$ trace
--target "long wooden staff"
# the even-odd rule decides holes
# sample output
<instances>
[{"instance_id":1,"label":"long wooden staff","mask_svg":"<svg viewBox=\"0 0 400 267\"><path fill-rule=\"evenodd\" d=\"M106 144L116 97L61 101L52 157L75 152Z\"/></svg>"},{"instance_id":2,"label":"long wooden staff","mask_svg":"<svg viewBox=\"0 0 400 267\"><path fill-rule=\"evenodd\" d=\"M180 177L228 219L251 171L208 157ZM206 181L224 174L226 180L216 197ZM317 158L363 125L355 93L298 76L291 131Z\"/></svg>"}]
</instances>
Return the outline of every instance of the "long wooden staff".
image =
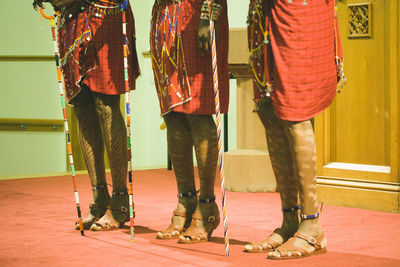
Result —
<instances>
[{"instance_id":1,"label":"long wooden staff","mask_svg":"<svg viewBox=\"0 0 400 267\"><path fill-rule=\"evenodd\" d=\"M130 88L129 84L128 63L128 59L127 36L126 10L128 6L128 1L124 1L121 5L122 15L122 23L123 43L124 67L125 89L126 116L127 138L128 164L129 193L129 200L130 222L130 229L131 241L134 242L134 215L133 217L134 211L133 198L132 175L132 162L131 141L130 118L131 111L130 100Z\"/></svg>"},{"instance_id":2,"label":"long wooden staff","mask_svg":"<svg viewBox=\"0 0 400 267\"><path fill-rule=\"evenodd\" d=\"M215 102L215 106L217 126L218 139L219 161L220 166L219 170L219 174L221 183L222 205L223 215L224 235L225 251L226 256L229 256L229 247L228 228L226 206L226 199L225 184L223 156L221 123L220 104L219 86L218 79L217 54L215 32L215 27L214 22L211 15L212 11L213 1L207 0L208 1L210 16L210 22L211 44L212 61L213 79L214 90Z\"/></svg>"},{"instance_id":3,"label":"long wooden staff","mask_svg":"<svg viewBox=\"0 0 400 267\"><path fill-rule=\"evenodd\" d=\"M84 232L80 207L78 190L77 187L75 170L71 143L66 111L65 106L64 85L62 79L62 75L60 67L59 58L59 53L57 41L56 36L56 31L55 27L54 18L58 15L58 11L54 16L49 16L45 14L42 8L40 10L41 15L46 19L50 20L54 49L56 68L57 66L57 74L61 104L64 122L64 129L67 142L68 152L68 157L71 171L72 175L74 192L79 224L81 235L84 236Z\"/></svg>"}]
</instances>

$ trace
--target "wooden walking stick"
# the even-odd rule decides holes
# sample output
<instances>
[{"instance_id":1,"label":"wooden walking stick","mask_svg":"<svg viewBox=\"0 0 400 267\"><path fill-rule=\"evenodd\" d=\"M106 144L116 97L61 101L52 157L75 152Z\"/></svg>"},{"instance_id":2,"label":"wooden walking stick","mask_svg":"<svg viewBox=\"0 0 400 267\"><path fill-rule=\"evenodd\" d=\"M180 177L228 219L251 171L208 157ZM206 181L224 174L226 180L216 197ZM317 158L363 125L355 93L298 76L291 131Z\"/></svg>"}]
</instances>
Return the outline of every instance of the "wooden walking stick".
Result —
<instances>
[{"instance_id":1,"label":"wooden walking stick","mask_svg":"<svg viewBox=\"0 0 400 267\"><path fill-rule=\"evenodd\" d=\"M209 8L210 22L211 44L212 64L213 79L215 102L215 106L217 126L218 139L219 161L220 164L219 173L221 185L222 203L223 216L224 234L225 252L226 256L229 256L229 248L228 227L226 207L226 202L225 181L224 170L223 157L222 138L221 123L220 104L219 87L218 78L217 55L216 41L215 36L215 28L214 21L212 18L212 10L214 1L207 0Z\"/></svg>"}]
</instances>

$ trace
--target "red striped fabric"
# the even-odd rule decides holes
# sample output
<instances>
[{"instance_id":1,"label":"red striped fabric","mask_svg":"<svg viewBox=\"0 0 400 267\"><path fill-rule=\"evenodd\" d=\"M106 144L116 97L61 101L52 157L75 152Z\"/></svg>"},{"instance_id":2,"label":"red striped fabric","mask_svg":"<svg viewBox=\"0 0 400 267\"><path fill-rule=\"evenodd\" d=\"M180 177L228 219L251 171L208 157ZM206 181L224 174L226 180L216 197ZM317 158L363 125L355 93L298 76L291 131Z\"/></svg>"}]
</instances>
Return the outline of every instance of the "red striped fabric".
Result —
<instances>
[{"instance_id":1,"label":"red striped fabric","mask_svg":"<svg viewBox=\"0 0 400 267\"><path fill-rule=\"evenodd\" d=\"M292 121L300 121L312 118L329 106L333 100L336 92L337 78L335 59L335 37L334 0L307 0L307 5L303 5L303 1L295 0L290 1L284 0L274 0L271 6L267 8L268 22L273 60L273 81L274 89L271 95L275 113L280 119Z\"/></svg>"},{"instance_id":2,"label":"red striped fabric","mask_svg":"<svg viewBox=\"0 0 400 267\"><path fill-rule=\"evenodd\" d=\"M178 72L167 57L160 58L162 45L156 45L156 29L161 27L161 32L157 43L162 44L165 39L168 51L177 51L177 43L173 47L172 37L169 30L170 23L163 20L165 12L165 5L168 5L169 16L172 24L174 16L177 12L174 6L174 1L156 1L153 7L152 25L150 34L151 50L153 58L153 70L157 92L160 102L161 115L172 110L178 112L190 114L215 114L211 54L203 54L197 46L197 37L202 1L198 0L182 0L178 18L177 31L177 35L182 34L183 54L179 51L180 64ZM228 109L229 97L229 68L227 59L228 55L228 47L229 29L227 15L227 9L226 0L221 1L222 7L222 13L217 21L218 27L217 59L218 64L221 113L226 113ZM159 67L154 65L165 66L166 68L167 76L163 74ZM183 63L183 55L185 60L187 72L187 81ZM164 23L166 28L164 36Z\"/></svg>"},{"instance_id":3,"label":"red striped fabric","mask_svg":"<svg viewBox=\"0 0 400 267\"><path fill-rule=\"evenodd\" d=\"M125 93L123 55L122 14L96 16L88 11L84 11L77 16L77 18L70 21L58 29L59 41L60 57L63 58L67 51L67 47L71 46L74 40L78 39L85 31L90 30L92 33L92 40L85 39L81 44L76 46L66 64L62 67L66 89L66 94L67 100L71 100L80 90L79 81L83 81L92 91L105 94L112 95L121 94ZM135 81L140 72L137 56L135 40L135 33L134 16L129 5L126 12L127 25L128 45L130 53L128 60L130 89L135 89Z\"/></svg>"}]
</instances>

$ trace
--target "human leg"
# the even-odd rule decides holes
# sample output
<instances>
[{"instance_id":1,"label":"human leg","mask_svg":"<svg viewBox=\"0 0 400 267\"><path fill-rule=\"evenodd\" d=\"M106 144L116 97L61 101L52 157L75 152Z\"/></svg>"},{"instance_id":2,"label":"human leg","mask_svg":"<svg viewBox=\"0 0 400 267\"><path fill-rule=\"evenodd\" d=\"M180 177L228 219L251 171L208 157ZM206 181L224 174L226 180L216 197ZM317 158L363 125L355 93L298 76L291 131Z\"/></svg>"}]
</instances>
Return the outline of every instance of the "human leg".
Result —
<instances>
[{"instance_id":1,"label":"human leg","mask_svg":"<svg viewBox=\"0 0 400 267\"><path fill-rule=\"evenodd\" d=\"M164 116L167 127L167 139L169 156L170 156L176 178L178 190L178 203L177 207L174 211L171 220L171 224L165 229L157 232L157 239L168 239L177 238L190 224L192 215L196 207L197 201L197 194L195 185L193 165L193 140L190 127L185 115L181 113L171 112Z\"/></svg>"},{"instance_id":2,"label":"human leg","mask_svg":"<svg viewBox=\"0 0 400 267\"><path fill-rule=\"evenodd\" d=\"M128 161L127 156L127 137L126 128L122 114L120 110L120 95L106 95L92 92L93 99L96 109L96 113L102 129L109 162L113 186L113 194L111 198L109 208L103 217L92 226L90 230L109 230L118 228L127 221L129 221L129 215L128 211L129 205L129 198L127 188L127 165Z\"/></svg>"},{"instance_id":3,"label":"human leg","mask_svg":"<svg viewBox=\"0 0 400 267\"><path fill-rule=\"evenodd\" d=\"M99 122L95 110L93 100L87 88L83 88L82 91L72 100L74 113L77 119L78 125L78 137L81 150L90 178L93 192L93 199L90 205L90 211L83 220L83 225L85 230L88 230L94 222L98 220L104 215L109 204L110 197L108 192L105 174L104 159L104 146ZM76 225L76 229L79 229L79 225Z\"/></svg>"},{"instance_id":4,"label":"human leg","mask_svg":"<svg viewBox=\"0 0 400 267\"><path fill-rule=\"evenodd\" d=\"M289 144L280 120L274 115L272 104L269 101L261 105L258 111L258 115L265 129L269 154L270 156L271 162L280 194L283 217L283 221L281 227L274 230L273 233L268 236L263 240L245 245L244 251L252 253L259 252L267 252L272 250L279 246L295 233L299 225L297 189L294 175L291 152L289 148Z\"/></svg>"},{"instance_id":5,"label":"human leg","mask_svg":"<svg viewBox=\"0 0 400 267\"><path fill-rule=\"evenodd\" d=\"M319 222L319 214L316 187L316 151L315 138L311 120L299 122L292 122L284 121L282 124L290 145L297 186L299 192L301 207L301 221L297 231L293 237L275 251L270 253L268 258L279 259L295 258L325 252L326 250L326 241Z\"/></svg>"},{"instance_id":6,"label":"human leg","mask_svg":"<svg viewBox=\"0 0 400 267\"><path fill-rule=\"evenodd\" d=\"M186 117L190 124L196 156L200 182L200 194L196 209L192 217L192 221L190 226L179 238L181 243L190 243L206 241L210 238L213 231L218 225L220 221L220 216L218 208L215 202L214 186L218 156L217 131L215 123L211 115L196 115L188 114Z\"/></svg>"}]
</instances>

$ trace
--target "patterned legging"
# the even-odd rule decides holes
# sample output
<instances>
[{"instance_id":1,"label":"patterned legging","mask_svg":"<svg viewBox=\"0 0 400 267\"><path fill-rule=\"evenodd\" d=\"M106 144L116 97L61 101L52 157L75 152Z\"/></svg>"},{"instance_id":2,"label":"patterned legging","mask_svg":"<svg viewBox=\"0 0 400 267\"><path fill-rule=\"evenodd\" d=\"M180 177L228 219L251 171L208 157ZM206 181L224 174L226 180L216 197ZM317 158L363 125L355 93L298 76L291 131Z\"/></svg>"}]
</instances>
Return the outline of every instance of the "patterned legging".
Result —
<instances>
[{"instance_id":1,"label":"patterned legging","mask_svg":"<svg viewBox=\"0 0 400 267\"><path fill-rule=\"evenodd\" d=\"M164 116L167 127L167 134L168 150L174 170L177 182L178 189L179 193L192 192L196 190L195 185L193 165L193 145L195 150L200 181L200 198L205 199L214 197L214 188L218 155L217 132L215 123L211 115L198 115L186 114L175 112L171 112Z\"/></svg>"},{"instance_id":2,"label":"patterned legging","mask_svg":"<svg viewBox=\"0 0 400 267\"><path fill-rule=\"evenodd\" d=\"M92 92L87 86L83 85L81 92L71 101L74 106L74 112L78 122L80 147L88 170L92 186L106 185L104 157L104 145L105 145L108 157L111 172L114 191L119 192L126 191L127 159L127 134L123 116L120 110L120 95L108 95Z\"/></svg>"},{"instance_id":3,"label":"patterned legging","mask_svg":"<svg viewBox=\"0 0 400 267\"><path fill-rule=\"evenodd\" d=\"M297 206L298 196L300 197L301 213L308 215L315 214L318 210L318 206L316 190L316 151L315 138L311 121L309 120L298 122L285 121L278 118L274 114L271 102L266 102L259 109L258 114L265 128L268 147L272 164L281 198L282 206L283 209L289 208Z\"/></svg>"}]
</instances>

